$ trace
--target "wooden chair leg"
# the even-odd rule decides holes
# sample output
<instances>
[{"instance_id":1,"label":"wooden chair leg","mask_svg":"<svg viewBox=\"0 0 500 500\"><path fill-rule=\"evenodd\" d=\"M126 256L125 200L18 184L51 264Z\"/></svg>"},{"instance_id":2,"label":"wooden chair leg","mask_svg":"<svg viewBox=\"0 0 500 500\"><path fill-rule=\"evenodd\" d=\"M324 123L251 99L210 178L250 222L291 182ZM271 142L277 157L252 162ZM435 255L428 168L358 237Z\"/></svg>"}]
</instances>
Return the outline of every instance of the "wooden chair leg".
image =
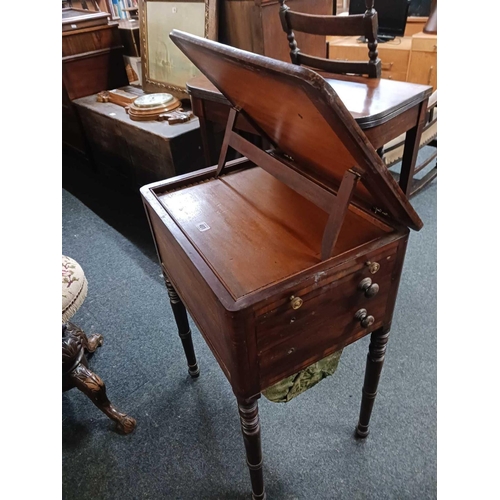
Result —
<instances>
[{"instance_id":1,"label":"wooden chair leg","mask_svg":"<svg viewBox=\"0 0 500 500\"><path fill-rule=\"evenodd\" d=\"M178 333L181 340L188 364L188 371L190 376L194 378L198 377L200 373L196 358L186 309L179 296L166 275L164 275L165 282L178 330Z\"/></svg>"},{"instance_id":2,"label":"wooden chair leg","mask_svg":"<svg viewBox=\"0 0 500 500\"><path fill-rule=\"evenodd\" d=\"M246 452L247 463L250 473L252 489L252 500L265 500L266 498L262 467L261 431L258 410L258 399L248 401L238 401L239 414Z\"/></svg>"},{"instance_id":3,"label":"wooden chair leg","mask_svg":"<svg viewBox=\"0 0 500 500\"><path fill-rule=\"evenodd\" d=\"M135 419L125 414L118 411L110 402L106 394L105 384L99 376L91 371L86 365L86 360L84 356L81 361L69 375L72 384L88 396L91 401L104 413L111 419L117 423L118 430L124 434L132 432L136 426Z\"/></svg>"},{"instance_id":4,"label":"wooden chair leg","mask_svg":"<svg viewBox=\"0 0 500 500\"><path fill-rule=\"evenodd\" d=\"M369 423L374 403L377 393L377 389L384 361L387 344L389 336L389 331L384 331L382 328L375 331L371 334L371 339L367 358L365 376L362 394L362 399L359 420L356 431L358 437L365 438L369 435Z\"/></svg>"}]
</instances>

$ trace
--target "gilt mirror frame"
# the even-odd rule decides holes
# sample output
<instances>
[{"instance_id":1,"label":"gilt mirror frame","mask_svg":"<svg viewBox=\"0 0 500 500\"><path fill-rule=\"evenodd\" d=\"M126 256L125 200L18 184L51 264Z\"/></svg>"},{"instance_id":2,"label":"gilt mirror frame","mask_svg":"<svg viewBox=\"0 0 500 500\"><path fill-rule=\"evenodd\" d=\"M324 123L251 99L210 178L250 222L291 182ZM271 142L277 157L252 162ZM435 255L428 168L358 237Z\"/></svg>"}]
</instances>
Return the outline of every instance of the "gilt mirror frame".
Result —
<instances>
[{"instance_id":1,"label":"gilt mirror frame","mask_svg":"<svg viewBox=\"0 0 500 500\"><path fill-rule=\"evenodd\" d=\"M167 92L180 99L188 99L189 95L186 88L186 81L192 76L199 74L199 71L173 43L169 38L169 34L174 28L217 41L218 31L218 0L139 0L139 16L141 49L142 89L146 92ZM166 18L167 13L172 16L172 22L165 22L165 29L148 21L148 10L150 14L154 8L156 21L159 13ZM175 69L167 68L171 62L170 55L173 59L181 62L183 67L179 71L179 75L162 76L157 73L165 73L161 68L167 66L166 72L175 73ZM168 60L165 64L160 62L161 56L157 50L157 55L150 54L151 45L161 44ZM188 78L182 79L189 71L195 72ZM194 6L193 4L204 4L204 8ZM155 40L150 40L152 36L156 36ZM173 15L178 16L174 21Z\"/></svg>"}]
</instances>

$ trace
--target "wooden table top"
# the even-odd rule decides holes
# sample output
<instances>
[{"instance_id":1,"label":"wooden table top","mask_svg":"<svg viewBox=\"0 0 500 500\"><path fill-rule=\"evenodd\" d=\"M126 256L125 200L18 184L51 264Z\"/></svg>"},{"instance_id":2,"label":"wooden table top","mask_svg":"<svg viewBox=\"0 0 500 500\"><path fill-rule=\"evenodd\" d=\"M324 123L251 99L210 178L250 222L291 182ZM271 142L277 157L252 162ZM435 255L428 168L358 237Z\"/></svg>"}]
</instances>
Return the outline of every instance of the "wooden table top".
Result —
<instances>
[{"instance_id":1,"label":"wooden table top","mask_svg":"<svg viewBox=\"0 0 500 500\"><path fill-rule=\"evenodd\" d=\"M321 242L328 214L261 168L251 168L160 195L158 199L215 273L231 295L236 300L250 293L321 263ZM342 236L335 247L334 256L376 239L389 232L369 222L350 209L343 223Z\"/></svg>"},{"instance_id":2,"label":"wooden table top","mask_svg":"<svg viewBox=\"0 0 500 500\"><path fill-rule=\"evenodd\" d=\"M429 97L433 88L429 86L384 79L372 79L339 75L332 76L324 73L320 73L337 93L358 124L364 129L373 127L384 123ZM205 76L197 76L187 82L188 91L193 97L218 102L229 105L227 100Z\"/></svg>"}]
</instances>

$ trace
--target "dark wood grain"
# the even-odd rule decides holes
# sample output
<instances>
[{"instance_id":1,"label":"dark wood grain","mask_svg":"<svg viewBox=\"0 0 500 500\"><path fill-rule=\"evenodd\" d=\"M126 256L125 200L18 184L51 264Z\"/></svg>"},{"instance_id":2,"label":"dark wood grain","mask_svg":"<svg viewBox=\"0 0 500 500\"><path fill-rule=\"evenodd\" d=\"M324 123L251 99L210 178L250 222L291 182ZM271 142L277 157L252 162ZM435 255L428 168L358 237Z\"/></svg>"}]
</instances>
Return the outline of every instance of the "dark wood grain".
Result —
<instances>
[{"instance_id":1,"label":"dark wood grain","mask_svg":"<svg viewBox=\"0 0 500 500\"><path fill-rule=\"evenodd\" d=\"M120 39L118 29L118 23L110 23L103 26L99 26L62 33L62 68L63 84L71 100L99 92L123 86L128 84L123 57L123 46Z\"/></svg>"},{"instance_id":2,"label":"dark wood grain","mask_svg":"<svg viewBox=\"0 0 500 500\"><path fill-rule=\"evenodd\" d=\"M364 174L361 185L353 196L365 205L385 209L380 211L414 229L422 227L421 221L373 148L369 143L340 98L328 83L316 73L303 67L286 64L174 30L170 36L174 42L212 82L226 97L238 111L258 126L270 143L279 145L279 149L298 162L300 168L333 189L337 190L345 171L354 166ZM371 184L369 191L363 187ZM330 161L335 153L335 162ZM238 80L238 87L232 84Z\"/></svg>"}]
</instances>

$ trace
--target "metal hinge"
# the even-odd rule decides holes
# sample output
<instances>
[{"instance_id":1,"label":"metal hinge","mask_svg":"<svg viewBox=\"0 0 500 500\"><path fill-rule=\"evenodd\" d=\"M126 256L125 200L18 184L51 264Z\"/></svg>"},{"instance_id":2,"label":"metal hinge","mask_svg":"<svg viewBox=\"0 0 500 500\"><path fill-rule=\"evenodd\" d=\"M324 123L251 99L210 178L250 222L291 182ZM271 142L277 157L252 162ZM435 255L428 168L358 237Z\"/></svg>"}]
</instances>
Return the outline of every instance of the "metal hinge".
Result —
<instances>
[{"instance_id":1,"label":"metal hinge","mask_svg":"<svg viewBox=\"0 0 500 500\"><path fill-rule=\"evenodd\" d=\"M380 208L376 207L372 207L372 211L376 214L381 214L385 216L388 216L389 214Z\"/></svg>"}]
</instances>

